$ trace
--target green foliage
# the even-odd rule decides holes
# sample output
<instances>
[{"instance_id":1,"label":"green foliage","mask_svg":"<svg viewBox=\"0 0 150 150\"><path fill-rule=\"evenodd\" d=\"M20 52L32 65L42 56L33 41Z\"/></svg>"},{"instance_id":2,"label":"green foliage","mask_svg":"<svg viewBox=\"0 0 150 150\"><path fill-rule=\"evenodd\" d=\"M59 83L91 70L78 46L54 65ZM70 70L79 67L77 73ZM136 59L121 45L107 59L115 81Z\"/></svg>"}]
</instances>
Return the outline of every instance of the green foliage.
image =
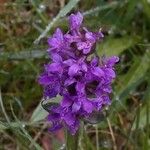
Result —
<instances>
[{"instance_id":1,"label":"green foliage","mask_svg":"<svg viewBox=\"0 0 150 150\"><path fill-rule=\"evenodd\" d=\"M125 50L133 46L138 43L138 39L134 37L128 36L124 36L126 37L116 38L111 38L105 39L105 41L99 45L98 46L98 54L100 55L107 54L107 56L118 55Z\"/></svg>"},{"instance_id":2,"label":"green foliage","mask_svg":"<svg viewBox=\"0 0 150 150\"><path fill-rule=\"evenodd\" d=\"M2 138L0 138L0 149L7 149L11 146L12 150L17 149L25 150L32 149L57 149L63 145L64 141L59 138L64 137L61 130L58 134L47 133L48 126L45 120L48 113L41 107L42 90L37 83L36 79L43 65L47 60L46 51L47 47L46 42L47 33L52 33L54 29L58 26L62 28L66 31L66 16L71 10L75 11L80 10L85 16L85 24L95 31L101 28L105 35L104 40L98 44L96 49L99 56L107 55L105 56L117 55L120 57L120 61L116 68L117 72L117 78L113 85L112 104L108 110L108 117L96 126L85 124L85 128L80 130L79 149L93 150L114 149L139 149L146 150L150 149L150 91L150 4L148 0L129 0L123 1L119 0L110 2L103 0L85 0L81 1L77 0L70 0L46 1L32 0L29 2L18 0L12 2L0 3L0 85L1 90L0 99L0 133ZM36 41L40 42L37 46L32 42ZM56 103L60 98L51 100Z\"/></svg>"}]
</instances>

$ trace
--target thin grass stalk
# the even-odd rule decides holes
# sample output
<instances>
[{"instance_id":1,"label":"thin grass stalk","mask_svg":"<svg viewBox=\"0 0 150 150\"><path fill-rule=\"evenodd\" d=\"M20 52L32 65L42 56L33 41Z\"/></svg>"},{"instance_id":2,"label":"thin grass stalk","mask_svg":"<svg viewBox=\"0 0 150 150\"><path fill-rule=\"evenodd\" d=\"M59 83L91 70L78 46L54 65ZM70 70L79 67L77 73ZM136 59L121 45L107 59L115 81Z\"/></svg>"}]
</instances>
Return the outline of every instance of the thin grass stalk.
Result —
<instances>
[{"instance_id":1,"label":"thin grass stalk","mask_svg":"<svg viewBox=\"0 0 150 150\"><path fill-rule=\"evenodd\" d=\"M150 111L150 107L149 109L150 105L149 100L148 98L146 101L147 105L146 103L146 149L148 149L149 143L149 138L150 134L149 123L150 123L149 119L150 115L149 117ZM149 89L150 89L150 88L149 87ZM148 97L149 99L149 96Z\"/></svg>"},{"instance_id":2,"label":"thin grass stalk","mask_svg":"<svg viewBox=\"0 0 150 150\"><path fill-rule=\"evenodd\" d=\"M80 133L79 132L81 131L76 131L78 132L74 135L70 135L72 134L67 130L66 131L66 150L78 150L79 146L79 137Z\"/></svg>"}]
</instances>

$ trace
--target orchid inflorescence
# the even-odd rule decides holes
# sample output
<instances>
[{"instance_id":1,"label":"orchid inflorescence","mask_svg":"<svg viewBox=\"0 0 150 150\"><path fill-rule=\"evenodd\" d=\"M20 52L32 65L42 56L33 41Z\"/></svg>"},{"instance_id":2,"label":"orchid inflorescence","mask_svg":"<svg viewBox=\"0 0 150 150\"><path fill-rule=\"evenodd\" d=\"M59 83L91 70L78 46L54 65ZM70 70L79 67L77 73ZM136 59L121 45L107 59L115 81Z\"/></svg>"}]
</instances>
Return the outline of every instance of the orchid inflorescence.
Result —
<instances>
[{"instance_id":1,"label":"orchid inflorescence","mask_svg":"<svg viewBox=\"0 0 150 150\"><path fill-rule=\"evenodd\" d=\"M74 135L79 128L80 124L80 119L82 118L86 120L90 116L95 112L100 112L106 106L110 105L111 103L109 96L112 91L111 85L114 78L116 77L114 69L114 65L120 60L117 56L108 57L99 57L96 53L96 43L102 40L104 36L101 31L95 32L91 32L86 28L82 26L83 18L82 14L79 11L78 13L69 15L69 26L70 28L68 32L64 34L58 27L52 37L48 38L48 42L49 46L48 53L51 60L49 63L44 66L44 72L39 76L38 81L44 88L44 99L50 99L59 95L62 97L60 103L56 105L52 105L49 112L48 119L52 124L51 131L54 131L63 127L64 126Z\"/></svg>"}]
</instances>

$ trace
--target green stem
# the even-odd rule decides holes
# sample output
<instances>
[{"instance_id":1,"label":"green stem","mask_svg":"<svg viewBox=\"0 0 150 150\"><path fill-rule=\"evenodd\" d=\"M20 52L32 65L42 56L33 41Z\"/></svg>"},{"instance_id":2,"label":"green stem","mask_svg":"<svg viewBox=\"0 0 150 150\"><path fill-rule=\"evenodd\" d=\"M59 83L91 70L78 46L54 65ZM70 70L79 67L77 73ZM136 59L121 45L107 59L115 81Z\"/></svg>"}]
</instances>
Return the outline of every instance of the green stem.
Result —
<instances>
[{"instance_id":1,"label":"green stem","mask_svg":"<svg viewBox=\"0 0 150 150\"><path fill-rule=\"evenodd\" d=\"M79 131L76 131L78 132L74 135L71 135L69 131L66 131L66 150L78 150L79 140Z\"/></svg>"}]
</instances>

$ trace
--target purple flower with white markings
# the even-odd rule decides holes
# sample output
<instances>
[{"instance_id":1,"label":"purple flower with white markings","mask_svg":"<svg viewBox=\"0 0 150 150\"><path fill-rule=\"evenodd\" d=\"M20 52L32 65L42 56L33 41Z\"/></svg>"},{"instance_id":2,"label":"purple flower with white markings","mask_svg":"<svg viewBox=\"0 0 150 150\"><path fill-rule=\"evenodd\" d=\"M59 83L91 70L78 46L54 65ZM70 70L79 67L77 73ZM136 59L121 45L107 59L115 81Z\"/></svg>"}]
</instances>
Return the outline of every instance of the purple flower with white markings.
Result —
<instances>
[{"instance_id":1,"label":"purple flower with white markings","mask_svg":"<svg viewBox=\"0 0 150 150\"><path fill-rule=\"evenodd\" d=\"M106 57L98 57L95 51L97 41L101 41L104 36L101 31L97 32L93 32L89 31L84 27L82 27L83 18L82 14L79 12L75 14L71 14L69 18L69 23L70 29L67 33L63 33L58 27L53 35L53 36L48 39L49 48L48 53L51 59L50 63L46 64L44 67L44 72L40 75L38 79L39 83L43 86L44 90L44 99L50 99L59 95L63 98L58 104L50 107L49 110L48 120L52 123L51 131L54 131L64 126L74 135L78 129L80 125L80 119L85 120L92 116L93 112L101 112L104 107L111 104L111 99L110 101L109 95L112 91L111 85L113 80L116 76L114 66L119 60L118 56Z\"/></svg>"}]
</instances>

